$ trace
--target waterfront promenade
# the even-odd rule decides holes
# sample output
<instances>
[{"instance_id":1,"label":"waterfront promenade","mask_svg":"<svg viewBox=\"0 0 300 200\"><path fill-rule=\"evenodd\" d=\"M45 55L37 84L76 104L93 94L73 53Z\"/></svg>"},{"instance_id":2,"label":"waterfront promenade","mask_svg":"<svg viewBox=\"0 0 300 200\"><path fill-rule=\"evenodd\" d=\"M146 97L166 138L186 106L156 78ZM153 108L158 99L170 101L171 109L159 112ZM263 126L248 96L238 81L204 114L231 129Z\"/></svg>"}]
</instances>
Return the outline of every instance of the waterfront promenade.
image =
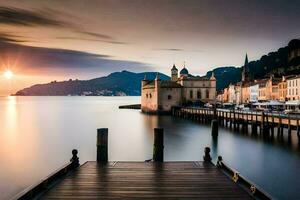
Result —
<instances>
[{"instance_id":1,"label":"waterfront promenade","mask_svg":"<svg viewBox=\"0 0 300 200\"><path fill-rule=\"evenodd\" d=\"M172 110L172 115L178 117L195 120L204 123L209 123L213 119L217 119L219 124L223 126L232 128L237 131L241 130L245 133L248 133L250 125L251 133L255 135L259 132L261 134L266 137L270 137L274 136L275 131L277 131L277 136L282 137L284 133L284 129L288 130L287 131L288 137L291 137L292 130L296 131L299 140L300 142L300 117L296 115L286 115L274 113L259 112L249 111L244 111L221 109L216 110L203 108L191 107L174 107Z\"/></svg>"}]
</instances>

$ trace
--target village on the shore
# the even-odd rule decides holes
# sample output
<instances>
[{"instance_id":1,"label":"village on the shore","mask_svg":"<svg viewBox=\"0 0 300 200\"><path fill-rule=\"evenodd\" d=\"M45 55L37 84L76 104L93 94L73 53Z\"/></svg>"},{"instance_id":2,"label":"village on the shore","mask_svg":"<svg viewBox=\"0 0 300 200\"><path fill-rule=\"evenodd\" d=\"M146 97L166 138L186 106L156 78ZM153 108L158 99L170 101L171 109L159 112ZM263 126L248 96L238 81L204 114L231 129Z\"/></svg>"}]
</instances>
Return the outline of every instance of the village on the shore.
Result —
<instances>
[{"instance_id":1,"label":"village on the shore","mask_svg":"<svg viewBox=\"0 0 300 200\"><path fill-rule=\"evenodd\" d=\"M264 110L276 110L290 112L299 112L300 108L300 70L298 74L292 74L279 77L269 73L269 77L257 80L250 79L248 64L248 57L246 53L245 63L242 69L242 76L241 81L234 84L229 84L229 86L222 90L218 92L217 97L217 103L222 107L228 108L233 107L241 109L245 109L256 108ZM289 63L296 59L300 59L300 40L293 40L288 44L289 49L288 58L287 58ZM296 66L292 66L295 68L299 68L300 66L299 64Z\"/></svg>"}]
</instances>

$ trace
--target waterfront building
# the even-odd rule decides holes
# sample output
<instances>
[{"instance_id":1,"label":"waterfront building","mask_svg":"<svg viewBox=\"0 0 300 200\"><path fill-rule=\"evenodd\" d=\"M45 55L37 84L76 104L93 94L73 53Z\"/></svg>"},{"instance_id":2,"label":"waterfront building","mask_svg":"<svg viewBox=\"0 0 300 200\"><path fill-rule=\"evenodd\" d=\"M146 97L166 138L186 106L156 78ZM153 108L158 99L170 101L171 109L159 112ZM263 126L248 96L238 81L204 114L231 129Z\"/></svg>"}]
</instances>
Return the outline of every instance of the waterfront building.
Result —
<instances>
[{"instance_id":1,"label":"waterfront building","mask_svg":"<svg viewBox=\"0 0 300 200\"><path fill-rule=\"evenodd\" d=\"M217 93L217 97L216 98L217 102L221 102L219 103L225 102L224 99L224 95L223 91L218 91Z\"/></svg>"},{"instance_id":2,"label":"waterfront building","mask_svg":"<svg viewBox=\"0 0 300 200\"><path fill-rule=\"evenodd\" d=\"M185 65L181 71L179 77L177 68L174 64L171 70L171 80L161 80L158 75L154 80L147 80L147 76L142 82L141 95L141 108L143 112L155 113L159 113L170 112L172 107L175 106L202 104L207 103L214 104L216 100L216 79L213 73L210 78L190 75Z\"/></svg>"},{"instance_id":3,"label":"waterfront building","mask_svg":"<svg viewBox=\"0 0 300 200\"><path fill-rule=\"evenodd\" d=\"M226 88L223 90L222 101L224 102L228 102L229 96L229 90L230 89Z\"/></svg>"},{"instance_id":4,"label":"waterfront building","mask_svg":"<svg viewBox=\"0 0 300 200\"><path fill-rule=\"evenodd\" d=\"M235 104L236 102L236 98L235 85L231 84L228 86L228 102L231 103Z\"/></svg>"},{"instance_id":5,"label":"waterfront building","mask_svg":"<svg viewBox=\"0 0 300 200\"><path fill-rule=\"evenodd\" d=\"M250 82L246 82L242 84L241 91L241 96L242 94L241 98L241 102L242 104L246 104L250 102Z\"/></svg>"},{"instance_id":6,"label":"waterfront building","mask_svg":"<svg viewBox=\"0 0 300 200\"><path fill-rule=\"evenodd\" d=\"M258 92L259 90L258 101L264 101L268 100L267 89L266 85L268 80L267 79L263 79L258 81L259 88Z\"/></svg>"},{"instance_id":7,"label":"waterfront building","mask_svg":"<svg viewBox=\"0 0 300 200\"><path fill-rule=\"evenodd\" d=\"M287 78L286 82L287 84L287 96L286 94L287 100L300 100L300 75L296 75L298 76L294 76Z\"/></svg>"},{"instance_id":8,"label":"waterfront building","mask_svg":"<svg viewBox=\"0 0 300 200\"><path fill-rule=\"evenodd\" d=\"M259 85L256 80L252 85L251 83L250 90L250 95L249 102L251 103L256 102L258 101Z\"/></svg>"},{"instance_id":9,"label":"waterfront building","mask_svg":"<svg viewBox=\"0 0 300 200\"><path fill-rule=\"evenodd\" d=\"M268 85L267 83L268 89L268 100L279 100L279 83L281 82L282 78L276 78L273 76L272 75L268 81Z\"/></svg>"},{"instance_id":10,"label":"waterfront building","mask_svg":"<svg viewBox=\"0 0 300 200\"><path fill-rule=\"evenodd\" d=\"M287 89L287 84L285 76L283 76L281 81L280 81L278 85L279 95L279 101L286 101Z\"/></svg>"},{"instance_id":11,"label":"waterfront building","mask_svg":"<svg viewBox=\"0 0 300 200\"><path fill-rule=\"evenodd\" d=\"M236 84L234 88L235 92L235 97L236 97L235 101L236 99L235 104L237 104L238 105L242 103L242 93L241 95L242 91L241 86L241 82L240 82Z\"/></svg>"}]
</instances>

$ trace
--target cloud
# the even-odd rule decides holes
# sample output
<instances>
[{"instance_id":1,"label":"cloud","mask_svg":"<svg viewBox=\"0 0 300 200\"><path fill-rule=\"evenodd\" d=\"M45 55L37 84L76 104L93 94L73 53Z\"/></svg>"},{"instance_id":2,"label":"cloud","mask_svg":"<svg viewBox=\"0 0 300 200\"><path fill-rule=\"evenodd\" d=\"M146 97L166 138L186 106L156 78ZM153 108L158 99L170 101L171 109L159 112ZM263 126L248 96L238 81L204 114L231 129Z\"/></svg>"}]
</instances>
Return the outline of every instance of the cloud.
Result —
<instances>
[{"instance_id":1,"label":"cloud","mask_svg":"<svg viewBox=\"0 0 300 200\"><path fill-rule=\"evenodd\" d=\"M0 31L0 42L16 43L24 42L28 42L28 40L26 40L21 36L19 36L7 33L1 33Z\"/></svg>"},{"instance_id":2,"label":"cloud","mask_svg":"<svg viewBox=\"0 0 300 200\"><path fill-rule=\"evenodd\" d=\"M93 41L97 41L102 42L113 44L129 44L126 42L118 41L109 35L98 33L87 31L82 31L82 28L77 25L66 22L55 18L57 15L70 18L74 18L68 14L57 11L53 9L47 8L37 11L31 11L23 9L10 7L5 7L1 6L0 9L0 24L5 24L17 26L50 26L54 27L65 28L79 34L84 35L81 37L57 37L57 39L65 39ZM24 42L22 41L14 40L9 42Z\"/></svg>"},{"instance_id":3,"label":"cloud","mask_svg":"<svg viewBox=\"0 0 300 200\"><path fill-rule=\"evenodd\" d=\"M38 11L36 12L22 9L18 8L8 7L0 7L0 24L16 25L29 26L39 26L37 25L44 26L50 26L63 27L68 26L68 24L64 22L57 20L54 19L53 16L48 16L46 17L42 11Z\"/></svg>"},{"instance_id":4,"label":"cloud","mask_svg":"<svg viewBox=\"0 0 300 200\"><path fill-rule=\"evenodd\" d=\"M36 73L47 72L45 73L67 72L85 73L86 74L96 72L100 73L123 70L124 69L137 71L149 69L148 65L144 63L132 61L114 59L114 57L107 55L97 54L81 51L66 49L48 48L28 46L19 44L14 42L19 42L19 40L12 39L13 35L2 33L4 34L0 34L0 47L1 51L0 58L0 62L3 63L10 59L10 62L14 62L14 60L18 60L23 72L38 72Z\"/></svg>"},{"instance_id":5,"label":"cloud","mask_svg":"<svg viewBox=\"0 0 300 200\"><path fill-rule=\"evenodd\" d=\"M112 40L113 38L112 37L108 35L102 34L91 32L83 31L79 31L79 33L80 33L94 37L99 38L105 39L109 39Z\"/></svg>"},{"instance_id":6,"label":"cloud","mask_svg":"<svg viewBox=\"0 0 300 200\"><path fill-rule=\"evenodd\" d=\"M153 49L153 50L158 51L165 51L180 52L184 51L187 52L204 52L201 50L188 50L177 48L161 48L157 49Z\"/></svg>"},{"instance_id":7,"label":"cloud","mask_svg":"<svg viewBox=\"0 0 300 200\"><path fill-rule=\"evenodd\" d=\"M184 49L174 48L169 48L163 49L165 48L161 49L156 49L154 50L168 51L184 51Z\"/></svg>"},{"instance_id":8,"label":"cloud","mask_svg":"<svg viewBox=\"0 0 300 200\"><path fill-rule=\"evenodd\" d=\"M122 42L115 40L108 40L93 38L80 37L64 36L59 36L54 38L57 38L55 39L68 40L80 40L87 41L100 42L112 44L122 44L120 45L130 44L126 42Z\"/></svg>"}]
</instances>

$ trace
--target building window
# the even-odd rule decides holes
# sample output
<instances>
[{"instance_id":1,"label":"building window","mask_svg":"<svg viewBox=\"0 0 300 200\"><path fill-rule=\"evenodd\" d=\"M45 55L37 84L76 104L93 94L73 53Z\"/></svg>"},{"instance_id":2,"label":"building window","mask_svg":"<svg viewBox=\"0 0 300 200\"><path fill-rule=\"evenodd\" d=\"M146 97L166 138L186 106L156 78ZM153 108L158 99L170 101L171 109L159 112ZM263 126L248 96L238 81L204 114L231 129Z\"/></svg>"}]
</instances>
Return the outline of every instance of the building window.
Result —
<instances>
[{"instance_id":1,"label":"building window","mask_svg":"<svg viewBox=\"0 0 300 200\"><path fill-rule=\"evenodd\" d=\"M193 98L193 90L190 90L190 98Z\"/></svg>"},{"instance_id":2,"label":"building window","mask_svg":"<svg viewBox=\"0 0 300 200\"><path fill-rule=\"evenodd\" d=\"M167 98L169 99L167 100L169 100L173 99L172 98L171 94L170 96L169 94Z\"/></svg>"},{"instance_id":3,"label":"building window","mask_svg":"<svg viewBox=\"0 0 300 200\"><path fill-rule=\"evenodd\" d=\"M209 96L209 90L206 90L206 97L208 100Z\"/></svg>"},{"instance_id":4,"label":"building window","mask_svg":"<svg viewBox=\"0 0 300 200\"><path fill-rule=\"evenodd\" d=\"M201 99L201 91L197 91L197 99Z\"/></svg>"},{"instance_id":5,"label":"building window","mask_svg":"<svg viewBox=\"0 0 300 200\"><path fill-rule=\"evenodd\" d=\"M148 94L146 94L146 98L148 98Z\"/></svg>"},{"instance_id":6,"label":"building window","mask_svg":"<svg viewBox=\"0 0 300 200\"><path fill-rule=\"evenodd\" d=\"M152 98L151 92L149 95L150 98Z\"/></svg>"}]
</instances>

